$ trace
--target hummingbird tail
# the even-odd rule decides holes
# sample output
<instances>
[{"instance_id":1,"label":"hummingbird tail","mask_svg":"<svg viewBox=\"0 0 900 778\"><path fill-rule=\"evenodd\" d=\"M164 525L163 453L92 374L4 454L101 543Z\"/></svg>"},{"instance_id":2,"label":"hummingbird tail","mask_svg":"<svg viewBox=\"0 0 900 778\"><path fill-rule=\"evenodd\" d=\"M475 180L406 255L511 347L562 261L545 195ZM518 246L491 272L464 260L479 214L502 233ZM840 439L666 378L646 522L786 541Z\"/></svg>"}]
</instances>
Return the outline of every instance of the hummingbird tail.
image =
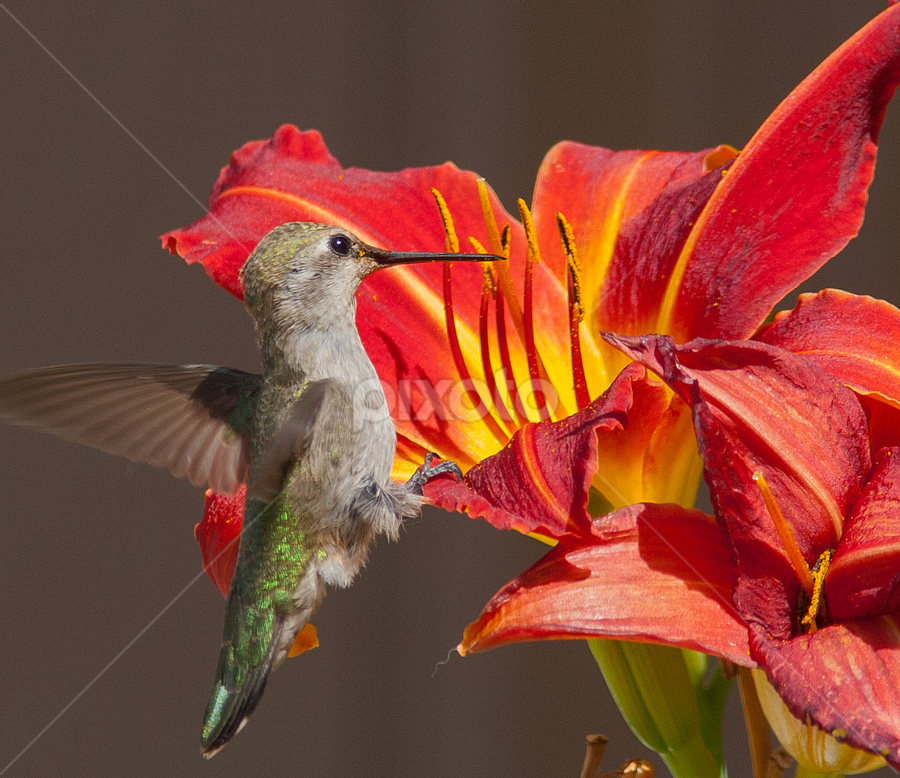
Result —
<instances>
[{"instance_id":1,"label":"hummingbird tail","mask_svg":"<svg viewBox=\"0 0 900 778\"><path fill-rule=\"evenodd\" d=\"M277 663L285 619L273 612L274 621L269 642L260 661L251 663L241 659L235 649L238 640L230 639L227 633L221 650L215 685L207 707L201 738L201 752L205 758L211 758L220 750L243 728L262 696L270 673Z\"/></svg>"}]
</instances>

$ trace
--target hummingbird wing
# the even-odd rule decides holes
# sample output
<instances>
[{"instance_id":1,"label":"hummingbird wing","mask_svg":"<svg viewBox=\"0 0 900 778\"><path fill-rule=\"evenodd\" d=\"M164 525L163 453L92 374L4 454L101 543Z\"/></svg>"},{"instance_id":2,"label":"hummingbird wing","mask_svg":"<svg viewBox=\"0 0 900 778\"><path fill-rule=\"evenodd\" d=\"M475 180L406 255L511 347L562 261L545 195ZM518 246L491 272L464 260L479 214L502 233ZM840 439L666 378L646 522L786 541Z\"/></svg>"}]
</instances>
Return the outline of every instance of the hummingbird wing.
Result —
<instances>
[{"instance_id":1,"label":"hummingbird wing","mask_svg":"<svg viewBox=\"0 0 900 778\"><path fill-rule=\"evenodd\" d=\"M337 395L336 382L332 379L320 379L309 383L292 403L287 419L282 423L273 438L257 456L254 465L254 476L248 484L248 496L267 503L275 499L283 488L288 470L294 462L303 458L309 447L320 412L327 398ZM347 418L340 414L331 414L342 420ZM352 409L348 407L346 412L350 413Z\"/></svg>"},{"instance_id":2,"label":"hummingbird wing","mask_svg":"<svg viewBox=\"0 0 900 778\"><path fill-rule=\"evenodd\" d=\"M0 382L0 420L19 425L39 427L62 438L141 462L167 467L177 478L185 477L196 486L208 484L216 493L234 493L246 481L248 457L247 427L255 409L262 376L221 367L201 365L113 364L60 365L19 374Z\"/></svg>"}]
</instances>

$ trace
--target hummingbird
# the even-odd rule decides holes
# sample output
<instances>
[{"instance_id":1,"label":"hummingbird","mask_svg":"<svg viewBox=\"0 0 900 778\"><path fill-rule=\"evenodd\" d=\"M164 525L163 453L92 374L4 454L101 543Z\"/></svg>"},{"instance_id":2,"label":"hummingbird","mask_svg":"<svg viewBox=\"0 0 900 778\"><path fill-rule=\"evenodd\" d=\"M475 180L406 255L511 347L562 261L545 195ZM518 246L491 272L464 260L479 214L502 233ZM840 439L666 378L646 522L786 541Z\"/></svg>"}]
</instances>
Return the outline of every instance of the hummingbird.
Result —
<instances>
[{"instance_id":1,"label":"hummingbird","mask_svg":"<svg viewBox=\"0 0 900 778\"><path fill-rule=\"evenodd\" d=\"M406 484L390 479L397 435L379 379L356 330L356 290L373 271L409 263L445 261L490 261L504 258L485 254L394 252L367 245L341 227L296 222L278 226L263 238L240 271L246 307L253 318L262 365L262 375L208 365L111 364L64 365L26 372L0 381L0 419L13 424L37 426L60 437L132 459L167 468L176 476L224 494L233 494L246 484L246 500L237 562L227 598L224 629L215 680L202 725L201 753L211 758L245 725L263 694L270 673L284 661L296 637L320 605L328 586L348 587L365 562L371 543L379 533L396 540L402 521L419 513L424 483L442 473L462 475L455 463L429 455Z\"/></svg>"}]
</instances>

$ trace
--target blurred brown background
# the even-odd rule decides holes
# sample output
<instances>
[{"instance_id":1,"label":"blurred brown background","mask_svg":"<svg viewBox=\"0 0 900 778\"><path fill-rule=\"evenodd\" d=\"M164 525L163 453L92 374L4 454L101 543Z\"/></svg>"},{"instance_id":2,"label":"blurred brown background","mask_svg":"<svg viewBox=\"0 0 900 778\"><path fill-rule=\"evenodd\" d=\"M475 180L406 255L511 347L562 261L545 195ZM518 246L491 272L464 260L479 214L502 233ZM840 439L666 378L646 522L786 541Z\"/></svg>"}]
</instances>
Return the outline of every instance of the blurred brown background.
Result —
<instances>
[{"instance_id":1,"label":"blurred brown background","mask_svg":"<svg viewBox=\"0 0 900 778\"><path fill-rule=\"evenodd\" d=\"M2 374L53 363L84 361L204 362L257 369L249 319L236 301L159 247L156 235L199 218L216 174L234 148L287 122L322 130L333 153L346 165L390 169L452 161L484 174L511 209L517 196L529 197L538 163L551 144L565 138L616 148L698 149L725 141L741 147L778 102L833 49L885 6L882 0L603 2L362 2L120 2L36 3L10 0L0 12L0 198ZM537 543L465 518L433 512L407 527L399 544L380 544L354 588L331 594L316 619L323 647L285 665L275 676L249 728L209 764L198 755L199 728L218 653L224 600L206 579L196 583L12 766L8 776L93 775L213 776L576 777L581 766L584 734L602 731L612 738L606 770L646 752L623 726L585 645L577 642L532 643L437 665L493 592L543 552ZM0 437L0 771L71 702L197 574L200 559L191 531L201 513L202 493L164 473L19 429L2 428ZM896 259L900 114L889 112L864 234L807 287L838 286L900 302ZM733 699L727 742L732 777L750 775L742 725Z\"/></svg>"}]
</instances>

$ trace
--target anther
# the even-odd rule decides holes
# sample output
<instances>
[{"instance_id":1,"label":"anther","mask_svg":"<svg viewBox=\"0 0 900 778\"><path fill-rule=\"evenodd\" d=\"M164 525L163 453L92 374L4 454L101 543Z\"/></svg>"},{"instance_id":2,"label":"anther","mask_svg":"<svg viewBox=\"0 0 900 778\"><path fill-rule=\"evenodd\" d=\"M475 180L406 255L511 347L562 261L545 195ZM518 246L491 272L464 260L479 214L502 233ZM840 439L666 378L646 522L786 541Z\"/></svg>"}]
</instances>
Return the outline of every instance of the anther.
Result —
<instances>
[{"instance_id":1,"label":"anther","mask_svg":"<svg viewBox=\"0 0 900 778\"><path fill-rule=\"evenodd\" d=\"M819 617L825 609L823 594L824 583L834 551L829 549L820 556L812 570L814 585L807 613L801 621L801 625L807 626L810 633L815 632L818 626L817 621Z\"/></svg>"}]
</instances>

